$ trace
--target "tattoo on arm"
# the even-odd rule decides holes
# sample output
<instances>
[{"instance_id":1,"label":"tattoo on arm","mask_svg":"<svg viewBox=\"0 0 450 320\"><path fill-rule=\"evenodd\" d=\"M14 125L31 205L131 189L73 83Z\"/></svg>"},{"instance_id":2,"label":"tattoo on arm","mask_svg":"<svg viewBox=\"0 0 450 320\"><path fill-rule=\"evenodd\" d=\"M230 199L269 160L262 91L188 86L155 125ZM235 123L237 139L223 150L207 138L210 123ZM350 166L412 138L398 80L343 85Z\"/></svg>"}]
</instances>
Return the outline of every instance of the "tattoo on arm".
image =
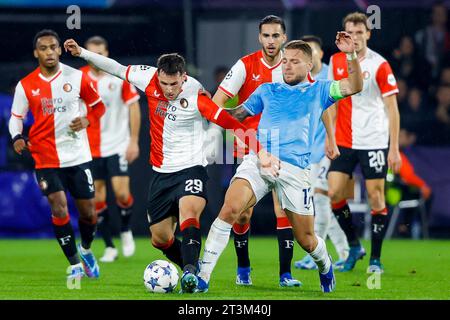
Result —
<instances>
[{"instance_id":1,"label":"tattoo on arm","mask_svg":"<svg viewBox=\"0 0 450 320\"><path fill-rule=\"evenodd\" d=\"M246 111L246 109L241 106L239 106L233 109L225 109L228 113L239 121L242 121L247 117L251 115Z\"/></svg>"}]
</instances>

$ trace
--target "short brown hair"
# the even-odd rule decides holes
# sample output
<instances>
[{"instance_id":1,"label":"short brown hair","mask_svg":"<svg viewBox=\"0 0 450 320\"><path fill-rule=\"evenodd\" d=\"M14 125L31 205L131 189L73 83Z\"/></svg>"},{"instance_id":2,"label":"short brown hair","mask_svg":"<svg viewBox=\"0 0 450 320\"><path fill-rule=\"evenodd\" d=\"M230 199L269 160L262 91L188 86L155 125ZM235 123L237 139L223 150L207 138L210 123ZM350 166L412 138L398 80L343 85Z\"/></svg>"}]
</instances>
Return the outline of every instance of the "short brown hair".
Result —
<instances>
[{"instance_id":1,"label":"short brown hair","mask_svg":"<svg viewBox=\"0 0 450 320\"><path fill-rule=\"evenodd\" d=\"M85 43L85 47L90 44L97 45L104 45L106 50L107 48L108 50L108 43L106 39L100 36L96 35L96 36L89 37Z\"/></svg>"},{"instance_id":2,"label":"short brown hair","mask_svg":"<svg viewBox=\"0 0 450 320\"><path fill-rule=\"evenodd\" d=\"M368 21L367 17L364 13L358 12L353 12L344 17L343 22L343 27L345 31L345 26L347 22L350 22L354 24L358 24L361 23L365 25L366 29L366 30L370 30L369 26L368 25Z\"/></svg>"},{"instance_id":3,"label":"short brown hair","mask_svg":"<svg viewBox=\"0 0 450 320\"><path fill-rule=\"evenodd\" d=\"M186 65L185 60L180 54L176 53L171 53L167 54L164 54L159 57L157 61L157 68L158 74L162 71L168 75L179 75L177 74L183 75L186 71Z\"/></svg>"},{"instance_id":4,"label":"short brown hair","mask_svg":"<svg viewBox=\"0 0 450 320\"><path fill-rule=\"evenodd\" d=\"M312 59L312 49L310 45L306 42L302 40L293 40L289 42L284 46L284 49L287 49L300 50L304 53L310 58Z\"/></svg>"}]
</instances>

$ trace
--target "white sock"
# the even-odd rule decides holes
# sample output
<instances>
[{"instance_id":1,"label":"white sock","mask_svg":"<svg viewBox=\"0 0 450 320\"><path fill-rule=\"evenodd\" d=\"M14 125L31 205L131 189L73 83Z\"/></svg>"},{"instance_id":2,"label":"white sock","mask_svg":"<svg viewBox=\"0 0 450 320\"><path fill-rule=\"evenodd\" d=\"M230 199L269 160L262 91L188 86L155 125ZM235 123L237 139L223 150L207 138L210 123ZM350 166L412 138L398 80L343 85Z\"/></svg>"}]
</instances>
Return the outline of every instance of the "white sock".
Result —
<instances>
[{"instance_id":1,"label":"white sock","mask_svg":"<svg viewBox=\"0 0 450 320\"><path fill-rule=\"evenodd\" d=\"M229 240L232 225L218 218L217 217L211 226L209 231L208 236L206 240L204 250L199 276L206 281L209 282L210 277L213 270L220 256L227 245Z\"/></svg>"},{"instance_id":2,"label":"white sock","mask_svg":"<svg viewBox=\"0 0 450 320\"><path fill-rule=\"evenodd\" d=\"M311 252L310 251L310 255L313 259L317 265L320 273L325 274L329 272L331 264L331 261L328 255L328 254L325 243L323 239L317 236L316 236L318 243L315 249Z\"/></svg>"},{"instance_id":3,"label":"white sock","mask_svg":"<svg viewBox=\"0 0 450 320\"><path fill-rule=\"evenodd\" d=\"M322 239L326 239L327 234L330 221L333 214L331 208L330 199L326 196L320 193L315 193L313 197L315 212L315 216L314 227L316 235L322 238Z\"/></svg>"},{"instance_id":4,"label":"white sock","mask_svg":"<svg viewBox=\"0 0 450 320\"><path fill-rule=\"evenodd\" d=\"M348 242L346 236L344 232L341 228L337 220L334 215L331 218L330 223L328 229L328 235L334 246L338 254L340 259L346 260L348 256L349 252L349 247Z\"/></svg>"}]
</instances>

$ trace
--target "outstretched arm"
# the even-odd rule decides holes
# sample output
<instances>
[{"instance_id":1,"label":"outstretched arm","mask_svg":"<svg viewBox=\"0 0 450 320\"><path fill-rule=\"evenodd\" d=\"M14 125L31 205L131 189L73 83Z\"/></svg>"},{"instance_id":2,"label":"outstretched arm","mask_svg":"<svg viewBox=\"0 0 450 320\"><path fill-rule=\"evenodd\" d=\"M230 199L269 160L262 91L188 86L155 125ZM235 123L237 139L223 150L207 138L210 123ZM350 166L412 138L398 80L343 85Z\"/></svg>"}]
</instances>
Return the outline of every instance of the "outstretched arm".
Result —
<instances>
[{"instance_id":1,"label":"outstretched arm","mask_svg":"<svg viewBox=\"0 0 450 320\"><path fill-rule=\"evenodd\" d=\"M246 118L249 116L251 116L249 112L241 105L240 105L235 108L231 109L225 109L228 113L239 121L241 122Z\"/></svg>"},{"instance_id":2,"label":"outstretched arm","mask_svg":"<svg viewBox=\"0 0 450 320\"><path fill-rule=\"evenodd\" d=\"M108 73L118 77L126 81L126 75L127 67L122 65L114 60L87 50L79 46L76 41L72 39L69 39L64 42L64 46L65 50L70 52L74 57L80 57L96 66L98 68Z\"/></svg>"},{"instance_id":3,"label":"outstretched arm","mask_svg":"<svg viewBox=\"0 0 450 320\"><path fill-rule=\"evenodd\" d=\"M335 42L339 49L347 55L348 71L348 77L338 81L339 85L340 93L342 97L346 97L357 93L363 90L363 80L361 68L355 50L354 42L349 34L345 32L338 32L336 38Z\"/></svg>"}]
</instances>

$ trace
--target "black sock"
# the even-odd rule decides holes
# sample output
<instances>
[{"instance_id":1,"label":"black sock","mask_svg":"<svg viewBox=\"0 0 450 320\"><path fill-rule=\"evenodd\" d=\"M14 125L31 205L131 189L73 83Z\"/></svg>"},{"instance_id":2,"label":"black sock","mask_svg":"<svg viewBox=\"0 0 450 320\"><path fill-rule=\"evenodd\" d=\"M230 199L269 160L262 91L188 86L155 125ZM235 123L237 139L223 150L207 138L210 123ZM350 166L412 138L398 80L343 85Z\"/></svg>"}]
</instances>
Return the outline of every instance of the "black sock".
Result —
<instances>
[{"instance_id":1,"label":"black sock","mask_svg":"<svg viewBox=\"0 0 450 320\"><path fill-rule=\"evenodd\" d=\"M115 248L112 238L109 222L109 214L108 209L106 206L102 211L98 212L98 222L97 220L98 229L100 232L105 243L106 247L110 247Z\"/></svg>"},{"instance_id":2,"label":"black sock","mask_svg":"<svg viewBox=\"0 0 450 320\"><path fill-rule=\"evenodd\" d=\"M201 235L199 227L192 225L186 227L180 227L181 231L182 238L181 247L181 252L183 263L183 271L189 270L192 273L196 273L197 271L199 256L201 245Z\"/></svg>"},{"instance_id":3,"label":"black sock","mask_svg":"<svg viewBox=\"0 0 450 320\"><path fill-rule=\"evenodd\" d=\"M90 221L85 220L80 218L79 221L79 228L81 240L81 244L84 249L90 249L92 241L94 240L96 229L96 223L93 223Z\"/></svg>"},{"instance_id":4,"label":"black sock","mask_svg":"<svg viewBox=\"0 0 450 320\"><path fill-rule=\"evenodd\" d=\"M334 214L337 219L340 226L344 232L347 238L347 240L350 246L359 246L360 244L356 231L355 227L352 220L352 215L350 211L349 207L346 200L344 206L339 203L337 209L332 203L332 210Z\"/></svg>"},{"instance_id":5,"label":"black sock","mask_svg":"<svg viewBox=\"0 0 450 320\"><path fill-rule=\"evenodd\" d=\"M233 226L234 240L234 244L235 250L237 257L237 263L238 267L242 268L246 268L250 267L249 253L248 248L249 233L249 229L250 225L248 224L241 225L239 224L234 224Z\"/></svg>"},{"instance_id":6,"label":"black sock","mask_svg":"<svg viewBox=\"0 0 450 320\"><path fill-rule=\"evenodd\" d=\"M123 208L119 206L117 206L120 213L121 221L121 232L125 232L130 230L131 224L132 207L127 208Z\"/></svg>"},{"instance_id":7,"label":"black sock","mask_svg":"<svg viewBox=\"0 0 450 320\"><path fill-rule=\"evenodd\" d=\"M294 244L294 239L293 235L292 228L288 228L280 229L277 228L277 234L279 250L279 274L280 276L285 273L291 273L291 264L293 256Z\"/></svg>"},{"instance_id":8,"label":"black sock","mask_svg":"<svg viewBox=\"0 0 450 320\"><path fill-rule=\"evenodd\" d=\"M382 244L386 231L387 218L387 214L372 214L372 219L371 226L372 224L371 238L371 259L380 259L381 255Z\"/></svg>"},{"instance_id":9,"label":"black sock","mask_svg":"<svg viewBox=\"0 0 450 320\"><path fill-rule=\"evenodd\" d=\"M183 269L183 262L181 252L181 241L175 238L173 242L169 247L159 248L167 258L176 264L182 269Z\"/></svg>"},{"instance_id":10,"label":"black sock","mask_svg":"<svg viewBox=\"0 0 450 320\"><path fill-rule=\"evenodd\" d=\"M56 238L64 254L68 260L71 265L80 263L79 257L77 251L75 237L73 229L69 219L68 222L62 225L55 224L55 220L60 220L60 218L53 218L53 226Z\"/></svg>"}]
</instances>

